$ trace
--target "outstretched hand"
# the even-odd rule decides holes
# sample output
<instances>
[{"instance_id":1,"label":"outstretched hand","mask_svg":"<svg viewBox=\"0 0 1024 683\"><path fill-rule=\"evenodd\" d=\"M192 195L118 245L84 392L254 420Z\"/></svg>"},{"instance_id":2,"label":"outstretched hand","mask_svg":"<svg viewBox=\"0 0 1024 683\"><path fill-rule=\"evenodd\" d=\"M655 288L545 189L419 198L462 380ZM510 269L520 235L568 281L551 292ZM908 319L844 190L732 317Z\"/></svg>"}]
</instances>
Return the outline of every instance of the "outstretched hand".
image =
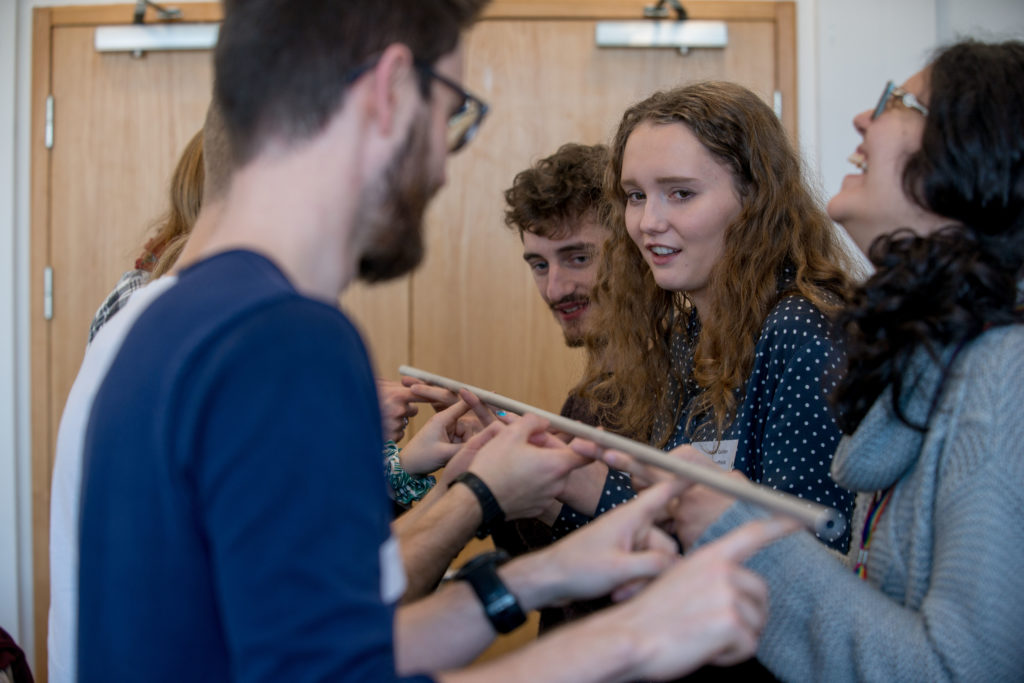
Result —
<instances>
[{"instance_id":1,"label":"outstretched hand","mask_svg":"<svg viewBox=\"0 0 1024 683\"><path fill-rule=\"evenodd\" d=\"M687 488L680 496L674 508L674 527L676 535L687 549L695 543L709 526L735 502L734 498L709 487L697 484ZM630 473L634 487L640 490L656 482L669 481L680 478L676 474L640 462L630 455L614 449L606 449L588 442L573 443L572 446L577 453L604 461L607 465ZM719 470L718 466L709 458L691 445L683 445L669 451L670 455L703 467ZM745 478L741 472L732 469L726 476Z\"/></svg>"},{"instance_id":2,"label":"outstretched hand","mask_svg":"<svg viewBox=\"0 0 1024 683\"><path fill-rule=\"evenodd\" d=\"M765 583L758 575L742 567L742 563L764 546L801 527L793 519L771 518L748 523L675 563L636 597L615 607L609 615L640 641L647 654L640 677L658 679L682 675L706 663L727 666L744 661L756 653L758 641L767 619L768 593Z\"/></svg>"},{"instance_id":3,"label":"outstretched hand","mask_svg":"<svg viewBox=\"0 0 1024 683\"><path fill-rule=\"evenodd\" d=\"M686 484L682 482L664 482L645 491L636 498L614 509L543 550L543 567L552 574L550 599L557 602L597 597L609 594L615 599L624 599L680 559L676 542L657 525L670 518L670 503Z\"/></svg>"},{"instance_id":4,"label":"outstretched hand","mask_svg":"<svg viewBox=\"0 0 1024 683\"><path fill-rule=\"evenodd\" d=\"M469 468L487 484L504 512L506 519L529 518L542 514L563 491L569 472L589 462L586 458L575 453L561 441L547 432L548 422L535 415L526 415L509 425L497 427L501 422L493 422L486 428L499 430L496 436L480 449Z\"/></svg>"},{"instance_id":5,"label":"outstretched hand","mask_svg":"<svg viewBox=\"0 0 1024 683\"><path fill-rule=\"evenodd\" d=\"M467 471L481 449L505 428L501 423L495 423L472 436L466 443L462 444L455 456L451 458L441 474L438 485L442 490L448 487L457 475Z\"/></svg>"},{"instance_id":6,"label":"outstretched hand","mask_svg":"<svg viewBox=\"0 0 1024 683\"><path fill-rule=\"evenodd\" d=\"M631 455L615 449L607 448L586 440L575 439L570 445L579 454L595 460L601 460L610 467L629 473L635 489L642 490L658 482L679 479L678 475L658 467L642 463ZM669 451L668 455L705 467L720 469L711 459L689 444L679 446Z\"/></svg>"},{"instance_id":7,"label":"outstretched hand","mask_svg":"<svg viewBox=\"0 0 1024 683\"><path fill-rule=\"evenodd\" d=\"M463 435L460 430L460 420L470 408L465 402L459 401L431 417L402 450L400 456L403 469L411 474L422 475L436 470L446 465L462 446Z\"/></svg>"},{"instance_id":8,"label":"outstretched hand","mask_svg":"<svg viewBox=\"0 0 1024 683\"><path fill-rule=\"evenodd\" d=\"M377 388L382 420L382 427L385 440L399 442L404 438L409 419L418 413L418 408L415 403L423 401L411 389L398 382L389 380L377 379Z\"/></svg>"},{"instance_id":9,"label":"outstretched hand","mask_svg":"<svg viewBox=\"0 0 1024 683\"><path fill-rule=\"evenodd\" d=\"M407 376L402 376L401 380L401 384L409 389L412 394L416 396L418 401L430 403L435 411L439 412L452 405L459 400L459 396L445 388L426 383L419 379Z\"/></svg>"}]
</instances>

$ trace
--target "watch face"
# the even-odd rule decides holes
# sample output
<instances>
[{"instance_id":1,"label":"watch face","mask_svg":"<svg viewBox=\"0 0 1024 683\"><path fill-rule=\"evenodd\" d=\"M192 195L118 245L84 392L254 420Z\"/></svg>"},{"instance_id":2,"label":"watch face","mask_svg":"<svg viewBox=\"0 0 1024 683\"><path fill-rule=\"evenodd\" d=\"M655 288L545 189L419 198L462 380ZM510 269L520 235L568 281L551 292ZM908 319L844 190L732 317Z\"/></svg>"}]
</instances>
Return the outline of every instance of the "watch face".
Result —
<instances>
[{"instance_id":1,"label":"watch face","mask_svg":"<svg viewBox=\"0 0 1024 683\"><path fill-rule=\"evenodd\" d=\"M489 615L499 615L513 608L518 608L517 602L514 596L506 589L499 594L493 597L487 605L487 611Z\"/></svg>"},{"instance_id":2,"label":"watch face","mask_svg":"<svg viewBox=\"0 0 1024 683\"><path fill-rule=\"evenodd\" d=\"M514 596L507 588L497 573L497 567L508 559L508 555L503 551L495 551L482 554L474 558L458 571L455 578L468 581L481 603L488 618L495 630L500 633L508 633L525 622L526 616Z\"/></svg>"}]
</instances>

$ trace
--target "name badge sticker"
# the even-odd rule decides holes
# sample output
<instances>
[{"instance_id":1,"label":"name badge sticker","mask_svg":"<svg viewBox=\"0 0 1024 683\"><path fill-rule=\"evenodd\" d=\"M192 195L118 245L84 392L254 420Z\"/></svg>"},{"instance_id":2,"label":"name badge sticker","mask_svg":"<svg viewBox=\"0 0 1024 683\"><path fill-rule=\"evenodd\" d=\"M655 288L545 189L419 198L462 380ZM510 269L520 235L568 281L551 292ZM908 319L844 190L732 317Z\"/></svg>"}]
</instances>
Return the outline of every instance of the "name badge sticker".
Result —
<instances>
[{"instance_id":1,"label":"name badge sticker","mask_svg":"<svg viewBox=\"0 0 1024 683\"><path fill-rule=\"evenodd\" d=\"M738 448L738 439L730 440L693 442L691 445L702 452L709 457L720 467L724 470L728 471L733 469Z\"/></svg>"}]
</instances>

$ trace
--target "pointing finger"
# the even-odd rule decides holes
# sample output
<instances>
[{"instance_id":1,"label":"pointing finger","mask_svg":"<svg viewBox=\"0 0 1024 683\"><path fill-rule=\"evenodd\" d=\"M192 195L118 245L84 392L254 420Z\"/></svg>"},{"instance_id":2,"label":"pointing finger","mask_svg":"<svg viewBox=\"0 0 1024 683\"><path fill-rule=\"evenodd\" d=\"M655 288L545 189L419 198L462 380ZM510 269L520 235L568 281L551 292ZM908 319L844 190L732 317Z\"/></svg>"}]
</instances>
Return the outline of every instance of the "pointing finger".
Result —
<instances>
[{"instance_id":1,"label":"pointing finger","mask_svg":"<svg viewBox=\"0 0 1024 683\"><path fill-rule=\"evenodd\" d=\"M766 519L760 519L746 524L739 528L732 531L705 548L698 550L699 553L706 548L709 552L713 551L728 559L741 563L772 542L801 528L800 523L793 519L780 517L774 517Z\"/></svg>"}]
</instances>

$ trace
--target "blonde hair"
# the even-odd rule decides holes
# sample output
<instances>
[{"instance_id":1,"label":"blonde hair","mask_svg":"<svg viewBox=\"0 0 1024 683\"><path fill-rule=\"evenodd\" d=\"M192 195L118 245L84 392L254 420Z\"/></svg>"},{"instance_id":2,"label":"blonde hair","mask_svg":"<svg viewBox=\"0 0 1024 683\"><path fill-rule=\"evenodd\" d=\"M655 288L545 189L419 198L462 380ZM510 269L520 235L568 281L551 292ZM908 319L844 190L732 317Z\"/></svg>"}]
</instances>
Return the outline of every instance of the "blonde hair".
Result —
<instances>
[{"instance_id":1,"label":"blonde hair","mask_svg":"<svg viewBox=\"0 0 1024 683\"><path fill-rule=\"evenodd\" d=\"M155 262L151 272L154 279L165 273L174 264L198 217L202 202L205 173L203 158L203 133L201 129L192 138L186 146L172 176L169 193L170 207L158 224L154 238L147 243L143 259L154 258Z\"/></svg>"},{"instance_id":2,"label":"blonde hair","mask_svg":"<svg viewBox=\"0 0 1024 683\"><path fill-rule=\"evenodd\" d=\"M204 201L210 202L223 197L227 192L231 176L230 150L222 116L215 102L210 104L203 127L188 143L173 174L170 190L170 209L163 219L156 240L160 240L161 250L152 271L152 278L160 277L171 269L180 256L189 238Z\"/></svg>"}]
</instances>

